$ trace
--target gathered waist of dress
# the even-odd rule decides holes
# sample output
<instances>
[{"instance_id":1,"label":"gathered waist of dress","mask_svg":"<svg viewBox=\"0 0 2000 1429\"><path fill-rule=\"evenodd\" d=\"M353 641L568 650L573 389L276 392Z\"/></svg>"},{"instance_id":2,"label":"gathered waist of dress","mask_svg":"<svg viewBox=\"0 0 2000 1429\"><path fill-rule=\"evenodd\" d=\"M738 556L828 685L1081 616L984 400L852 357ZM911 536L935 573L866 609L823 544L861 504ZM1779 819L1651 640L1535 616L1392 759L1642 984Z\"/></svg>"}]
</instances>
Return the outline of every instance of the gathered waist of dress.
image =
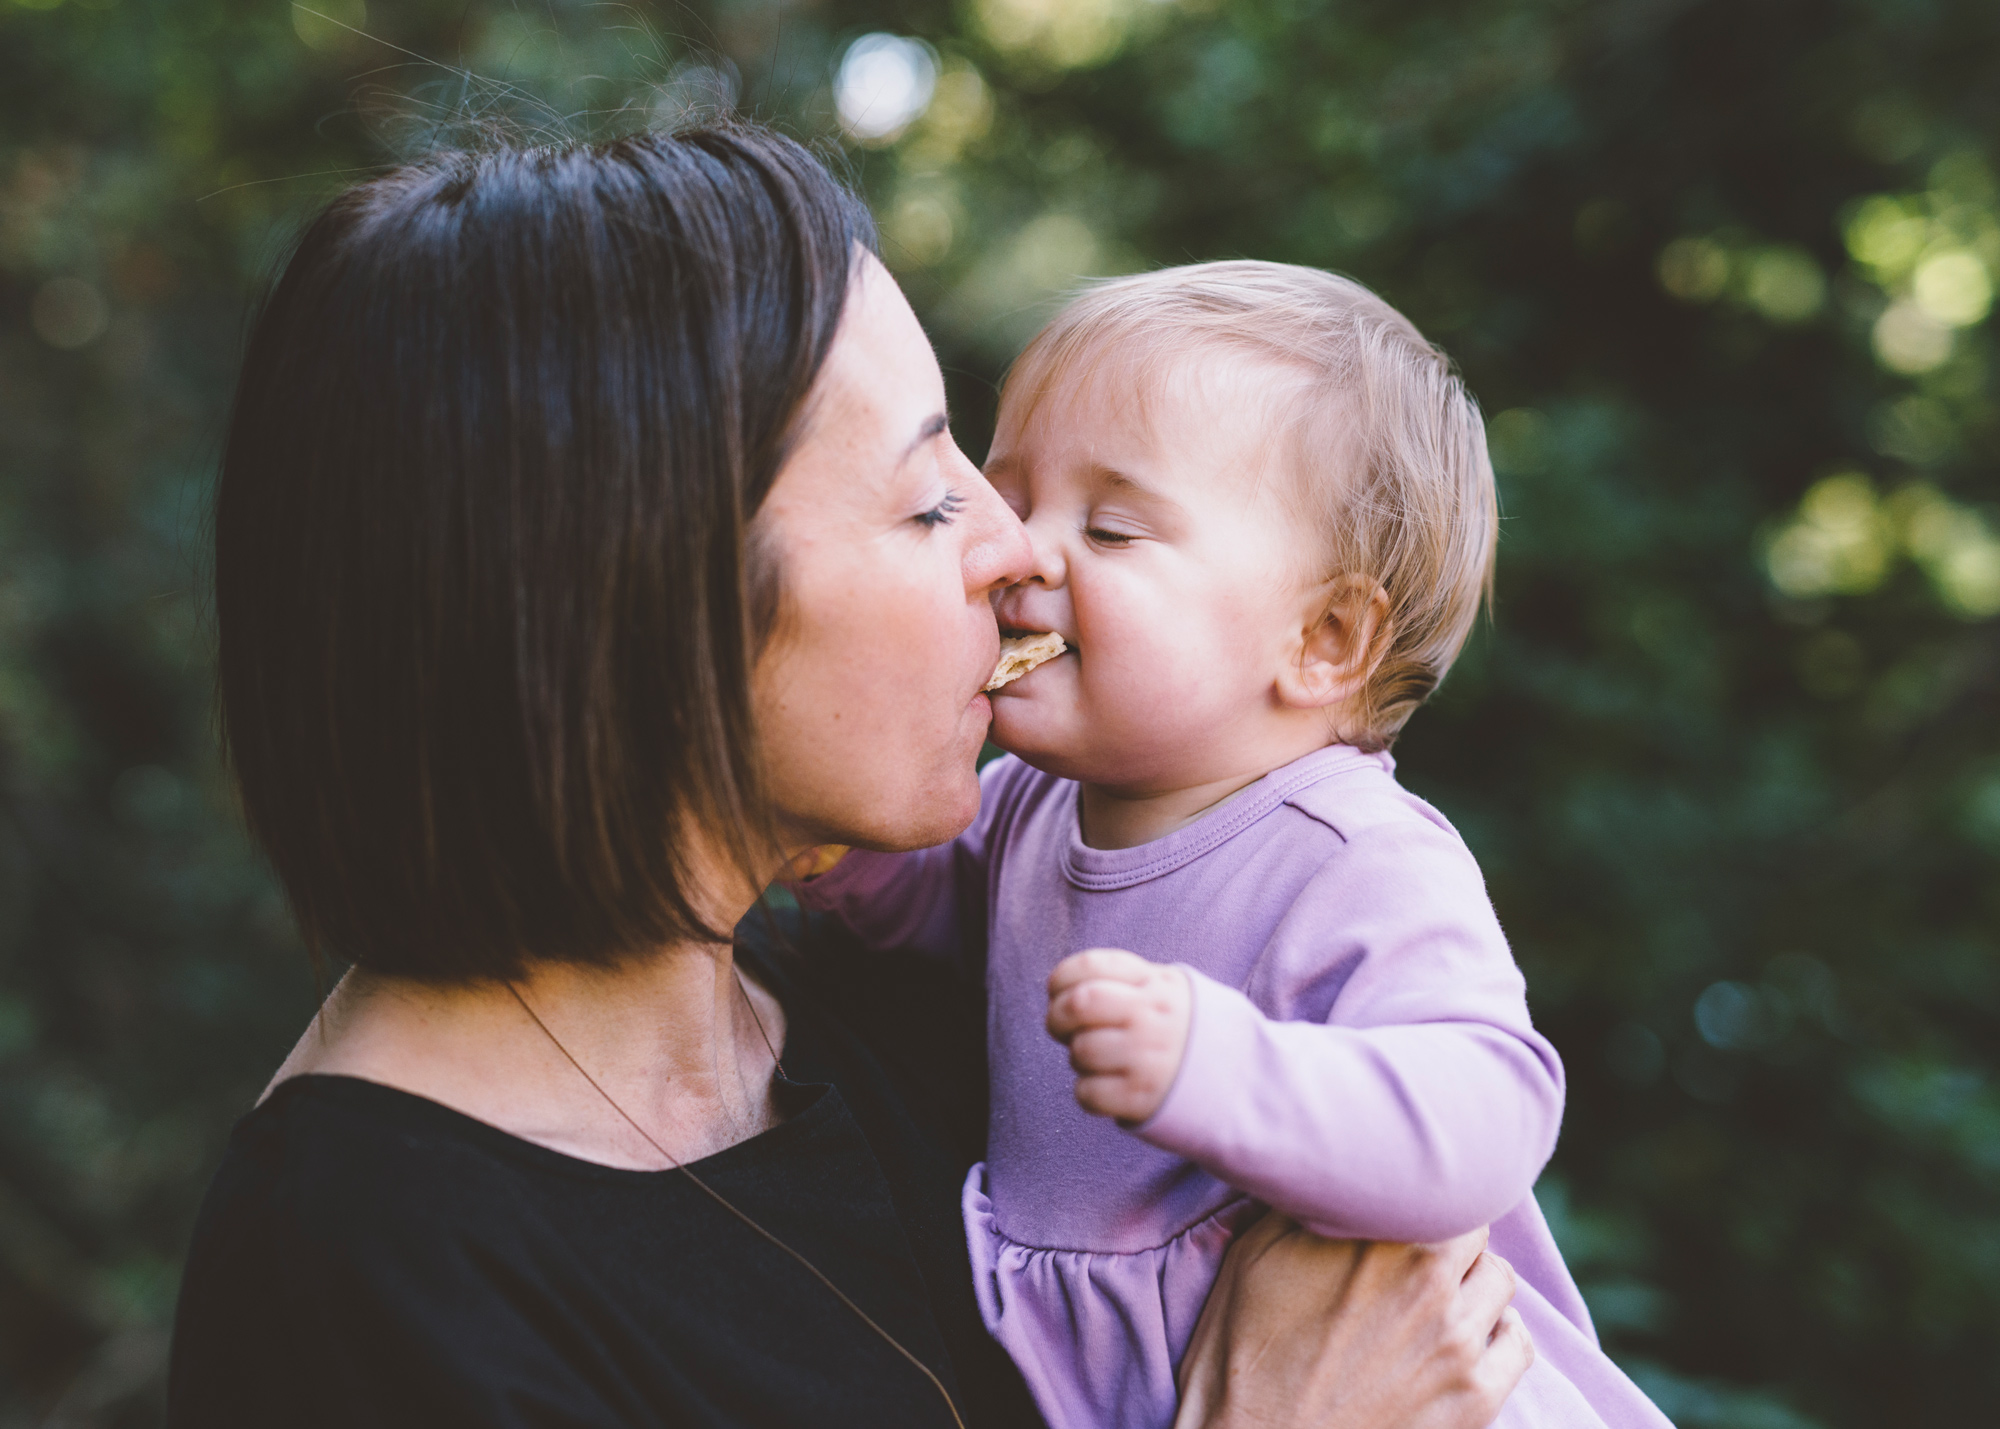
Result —
<instances>
[{"instance_id":1,"label":"gathered waist of dress","mask_svg":"<svg viewBox=\"0 0 2000 1429\"><path fill-rule=\"evenodd\" d=\"M1244 1194L1188 1160L1150 1145L1107 1121L1088 1128L1088 1144L1038 1147L1033 1155L1012 1155L1008 1138L993 1138L983 1176L997 1226L1016 1244L1032 1248L1106 1254L1128 1254L1161 1248Z\"/></svg>"},{"instance_id":2,"label":"gathered waist of dress","mask_svg":"<svg viewBox=\"0 0 2000 1429\"><path fill-rule=\"evenodd\" d=\"M1172 1421L1176 1402L1174 1374L1231 1240L1263 1207L1226 1186L1227 1202L1158 1244L1129 1251L1073 1250L1022 1244L1000 1229L984 1163L973 1168L964 1186L962 1205L977 1299L987 1328L1013 1358L1052 1429L1161 1429Z\"/></svg>"}]
</instances>

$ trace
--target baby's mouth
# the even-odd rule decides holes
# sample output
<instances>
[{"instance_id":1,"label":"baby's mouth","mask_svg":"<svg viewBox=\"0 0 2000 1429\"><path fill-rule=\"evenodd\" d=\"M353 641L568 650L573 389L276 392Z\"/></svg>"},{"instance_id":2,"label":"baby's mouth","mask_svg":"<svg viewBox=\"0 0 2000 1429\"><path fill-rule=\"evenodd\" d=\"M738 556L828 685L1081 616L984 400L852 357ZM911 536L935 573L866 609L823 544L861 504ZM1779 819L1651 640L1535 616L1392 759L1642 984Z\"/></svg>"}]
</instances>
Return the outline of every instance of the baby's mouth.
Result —
<instances>
[{"instance_id":1,"label":"baby's mouth","mask_svg":"<svg viewBox=\"0 0 2000 1429\"><path fill-rule=\"evenodd\" d=\"M998 626L1002 641L1029 641L1053 632L1041 628L1018 626L1002 623ZM1065 637L1060 637L1063 641L1062 653L1075 653L1078 647L1075 642Z\"/></svg>"}]
</instances>

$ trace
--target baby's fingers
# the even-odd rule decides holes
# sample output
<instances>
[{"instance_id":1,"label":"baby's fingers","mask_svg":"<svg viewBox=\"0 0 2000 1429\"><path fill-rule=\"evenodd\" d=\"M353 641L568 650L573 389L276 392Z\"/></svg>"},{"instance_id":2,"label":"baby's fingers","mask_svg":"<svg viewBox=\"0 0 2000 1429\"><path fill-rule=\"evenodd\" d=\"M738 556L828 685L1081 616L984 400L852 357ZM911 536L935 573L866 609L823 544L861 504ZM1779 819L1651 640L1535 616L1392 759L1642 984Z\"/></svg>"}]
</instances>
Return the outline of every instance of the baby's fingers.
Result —
<instances>
[{"instance_id":1,"label":"baby's fingers","mask_svg":"<svg viewBox=\"0 0 2000 1429\"><path fill-rule=\"evenodd\" d=\"M1134 1049L1131 1035L1125 1028L1106 1027L1089 1029L1078 1033L1069 1043L1069 1059L1072 1070L1083 1076L1120 1073L1130 1070L1134 1061Z\"/></svg>"},{"instance_id":2,"label":"baby's fingers","mask_svg":"<svg viewBox=\"0 0 2000 1429\"><path fill-rule=\"evenodd\" d=\"M1111 1118L1129 1126L1141 1124L1150 1118L1159 1105L1160 1098L1157 1090L1147 1088L1126 1074L1119 1073L1079 1077L1075 1085L1075 1098L1083 1109L1095 1115Z\"/></svg>"},{"instance_id":3,"label":"baby's fingers","mask_svg":"<svg viewBox=\"0 0 2000 1429\"><path fill-rule=\"evenodd\" d=\"M1081 1030L1092 1027L1123 1026L1131 1021L1140 1004L1142 995L1139 989L1128 983L1099 979L1074 985L1052 997L1046 1021L1050 1035L1060 1041L1067 1041Z\"/></svg>"},{"instance_id":4,"label":"baby's fingers","mask_svg":"<svg viewBox=\"0 0 2000 1429\"><path fill-rule=\"evenodd\" d=\"M1051 998L1079 983L1099 978L1136 985L1144 983L1154 974L1155 965L1131 952L1109 948L1088 950L1069 956L1058 963L1048 979L1048 991Z\"/></svg>"}]
</instances>

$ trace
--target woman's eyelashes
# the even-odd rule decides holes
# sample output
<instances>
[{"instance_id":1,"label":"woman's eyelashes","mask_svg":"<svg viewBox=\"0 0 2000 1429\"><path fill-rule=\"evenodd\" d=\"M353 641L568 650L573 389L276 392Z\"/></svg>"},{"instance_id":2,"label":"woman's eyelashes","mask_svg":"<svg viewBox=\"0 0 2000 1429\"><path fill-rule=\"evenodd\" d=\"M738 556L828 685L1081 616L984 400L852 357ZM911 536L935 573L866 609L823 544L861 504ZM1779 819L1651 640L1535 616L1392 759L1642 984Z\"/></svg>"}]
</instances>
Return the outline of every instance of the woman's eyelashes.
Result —
<instances>
[{"instance_id":1,"label":"woman's eyelashes","mask_svg":"<svg viewBox=\"0 0 2000 1429\"><path fill-rule=\"evenodd\" d=\"M950 524L953 517L964 508L964 497L955 490L949 490L935 506L926 511L918 513L913 519L928 529Z\"/></svg>"}]
</instances>

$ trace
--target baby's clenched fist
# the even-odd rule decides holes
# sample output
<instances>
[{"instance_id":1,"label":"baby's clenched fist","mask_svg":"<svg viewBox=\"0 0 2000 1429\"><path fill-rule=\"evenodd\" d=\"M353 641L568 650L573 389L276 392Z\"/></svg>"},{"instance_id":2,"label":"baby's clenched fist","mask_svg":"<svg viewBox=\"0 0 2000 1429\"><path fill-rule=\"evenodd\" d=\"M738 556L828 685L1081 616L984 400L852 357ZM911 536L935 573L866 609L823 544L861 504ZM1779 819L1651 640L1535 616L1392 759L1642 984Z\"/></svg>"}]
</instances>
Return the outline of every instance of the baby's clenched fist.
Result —
<instances>
[{"instance_id":1,"label":"baby's clenched fist","mask_svg":"<svg viewBox=\"0 0 2000 1429\"><path fill-rule=\"evenodd\" d=\"M1078 1075L1074 1093L1080 1105L1094 1114L1112 1117L1129 1127L1146 1121L1158 1110L1175 1078L1184 1053L1190 1021L1191 991L1186 975L1178 968L1152 963L1128 951L1094 949L1071 955L1056 966L1048 981L1049 1005L1046 1024L1051 1035L1069 1048L1071 1065Z\"/></svg>"}]
</instances>

